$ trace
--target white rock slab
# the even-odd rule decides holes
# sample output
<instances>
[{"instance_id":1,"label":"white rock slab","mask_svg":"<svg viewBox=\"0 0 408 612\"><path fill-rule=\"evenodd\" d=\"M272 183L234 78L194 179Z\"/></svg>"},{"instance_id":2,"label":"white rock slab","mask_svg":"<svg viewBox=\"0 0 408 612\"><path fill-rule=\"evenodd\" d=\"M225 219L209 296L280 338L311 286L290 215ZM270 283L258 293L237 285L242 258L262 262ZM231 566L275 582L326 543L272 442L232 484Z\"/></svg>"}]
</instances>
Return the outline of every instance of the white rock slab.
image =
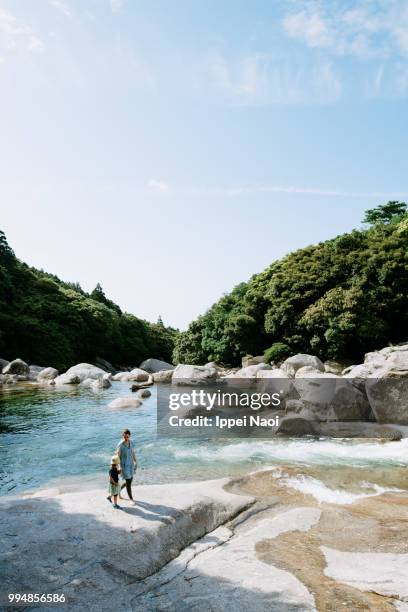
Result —
<instances>
[{"instance_id":1,"label":"white rock slab","mask_svg":"<svg viewBox=\"0 0 408 612\"><path fill-rule=\"evenodd\" d=\"M324 573L333 579L364 591L370 591L393 597L408 598L408 554L343 552L326 547L320 547L326 558L327 566Z\"/></svg>"}]
</instances>

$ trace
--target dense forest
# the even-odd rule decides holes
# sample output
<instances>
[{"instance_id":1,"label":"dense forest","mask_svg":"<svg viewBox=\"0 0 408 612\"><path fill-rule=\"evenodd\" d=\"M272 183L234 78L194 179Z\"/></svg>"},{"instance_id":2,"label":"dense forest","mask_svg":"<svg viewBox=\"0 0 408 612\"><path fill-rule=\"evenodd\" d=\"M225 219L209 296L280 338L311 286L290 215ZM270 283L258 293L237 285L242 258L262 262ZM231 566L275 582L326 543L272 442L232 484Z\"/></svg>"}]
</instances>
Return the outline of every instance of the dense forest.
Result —
<instances>
[{"instance_id":1,"label":"dense forest","mask_svg":"<svg viewBox=\"0 0 408 612\"><path fill-rule=\"evenodd\" d=\"M30 267L17 259L7 242L6 236L0 230L0 356L6 359L22 358L28 362L46 366L50 365L62 370L78 362L94 362L98 357L108 360L117 367L138 365L146 357L156 357L170 361L177 331L164 326L160 318L156 325L124 312L116 304L107 298L99 284L89 295L79 285L63 282L57 277Z\"/></svg>"},{"instance_id":2,"label":"dense forest","mask_svg":"<svg viewBox=\"0 0 408 612\"><path fill-rule=\"evenodd\" d=\"M312 353L323 359L359 360L365 352L382 347L388 343L408 340L408 217L406 203L393 201L365 212L365 229L355 230L319 244L300 249L275 262L266 270L234 288L232 292L224 296L204 314L191 323L187 331L177 337L173 361L198 364L214 360L223 363L237 365L245 354L259 355L265 353L269 361L283 359L296 352Z\"/></svg>"}]
</instances>

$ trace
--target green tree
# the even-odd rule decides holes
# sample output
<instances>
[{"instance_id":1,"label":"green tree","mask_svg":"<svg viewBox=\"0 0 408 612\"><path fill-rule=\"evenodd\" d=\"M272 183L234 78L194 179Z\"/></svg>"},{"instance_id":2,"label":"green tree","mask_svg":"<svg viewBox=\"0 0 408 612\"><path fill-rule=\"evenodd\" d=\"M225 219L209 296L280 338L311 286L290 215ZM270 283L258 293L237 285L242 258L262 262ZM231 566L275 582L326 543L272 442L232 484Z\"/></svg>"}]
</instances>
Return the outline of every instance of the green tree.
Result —
<instances>
[{"instance_id":1,"label":"green tree","mask_svg":"<svg viewBox=\"0 0 408 612\"><path fill-rule=\"evenodd\" d=\"M387 203L366 211L363 223L371 225L374 225L378 223L385 223L398 222L407 212L407 205L405 202L395 201L390 201Z\"/></svg>"}]
</instances>

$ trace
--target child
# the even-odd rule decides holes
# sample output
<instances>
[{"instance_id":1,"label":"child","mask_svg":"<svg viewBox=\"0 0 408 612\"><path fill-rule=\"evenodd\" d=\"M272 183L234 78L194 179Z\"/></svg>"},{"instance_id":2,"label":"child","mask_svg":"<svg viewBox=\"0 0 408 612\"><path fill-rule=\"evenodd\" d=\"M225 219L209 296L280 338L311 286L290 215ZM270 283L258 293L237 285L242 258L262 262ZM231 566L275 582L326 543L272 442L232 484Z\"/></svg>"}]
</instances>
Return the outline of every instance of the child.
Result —
<instances>
[{"instance_id":1,"label":"child","mask_svg":"<svg viewBox=\"0 0 408 612\"><path fill-rule=\"evenodd\" d=\"M109 489L108 487L109 494L107 498L112 504L112 495L113 497L113 506L116 510L121 507L117 504L117 499L120 492L119 478L119 474L120 468L118 468L119 460L118 456L114 455L111 459L111 468L109 471Z\"/></svg>"}]
</instances>

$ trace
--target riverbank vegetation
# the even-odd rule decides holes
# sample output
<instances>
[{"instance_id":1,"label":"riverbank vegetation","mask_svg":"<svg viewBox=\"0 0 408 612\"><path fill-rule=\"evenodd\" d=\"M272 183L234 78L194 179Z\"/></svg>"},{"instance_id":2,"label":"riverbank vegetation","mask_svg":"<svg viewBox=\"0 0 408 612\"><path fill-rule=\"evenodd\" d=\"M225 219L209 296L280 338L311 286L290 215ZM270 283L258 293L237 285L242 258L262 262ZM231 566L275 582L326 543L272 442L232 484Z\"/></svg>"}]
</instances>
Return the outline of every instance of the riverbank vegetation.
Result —
<instances>
[{"instance_id":1,"label":"riverbank vegetation","mask_svg":"<svg viewBox=\"0 0 408 612\"><path fill-rule=\"evenodd\" d=\"M154 356L170 361L177 331L164 325L161 321L153 324L121 311L120 307L106 297L100 284L89 295L78 284L64 282L54 275L30 267L18 259L8 244L5 234L0 231L0 355L6 359L13 359L18 356L30 363L51 365L63 371L77 362L93 362L99 357L107 360L118 367L138 365L143 359Z\"/></svg>"},{"instance_id":2,"label":"riverbank vegetation","mask_svg":"<svg viewBox=\"0 0 408 612\"><path fill-rule=\"evenodd\" d=\"M323 358L360 360L364 353L392 342L405 341L408 334L408 226L407 204L401 202L389 202L368 211L363 221L365 227L312 246L300 249L275 262L268 268L226 294L204 314L191 323L187 331L178 336L174 353L175 362L198 364L213 360L238 366L244 354L260 355L267 351L268 356L284 353L285 357L296 352L311 353Z\"/></svg>"}]
</instances>

